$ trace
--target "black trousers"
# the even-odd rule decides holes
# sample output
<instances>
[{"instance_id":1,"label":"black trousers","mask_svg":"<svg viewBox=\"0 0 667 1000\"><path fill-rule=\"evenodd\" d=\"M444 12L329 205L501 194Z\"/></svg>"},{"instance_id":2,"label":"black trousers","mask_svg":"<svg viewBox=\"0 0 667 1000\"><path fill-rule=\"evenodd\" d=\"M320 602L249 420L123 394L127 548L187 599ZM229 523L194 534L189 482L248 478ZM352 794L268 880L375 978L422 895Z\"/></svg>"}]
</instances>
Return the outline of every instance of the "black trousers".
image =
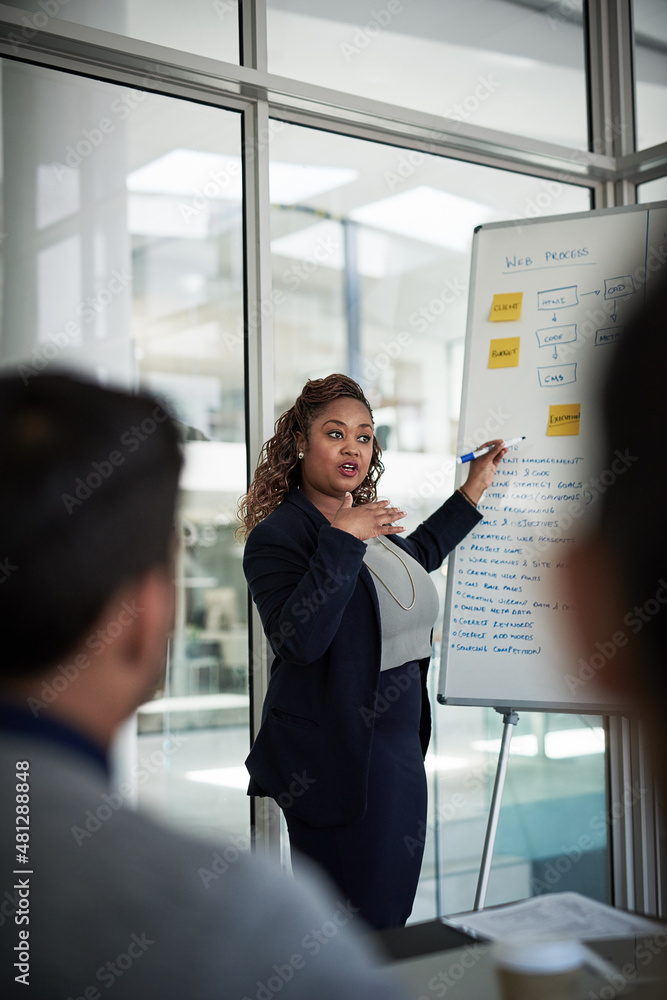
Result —
<instances>
[{"instance_id":1,"label":"black trousers","mask_svg":"<svg viewBox=\"0 0 667 1000\"><path fill-rule=\"evenodd\" d=\"M419 735L421 704L421 683L418 669L407 664L381 672L370 761L366 812L360 821L349 826L315 828L294 817L286 816L294 873L298 879L301 854L320 864L368 924L377 929L403 926L411 913L422 864L427 807L427 786Z\"/></svg>"}]
</instances>

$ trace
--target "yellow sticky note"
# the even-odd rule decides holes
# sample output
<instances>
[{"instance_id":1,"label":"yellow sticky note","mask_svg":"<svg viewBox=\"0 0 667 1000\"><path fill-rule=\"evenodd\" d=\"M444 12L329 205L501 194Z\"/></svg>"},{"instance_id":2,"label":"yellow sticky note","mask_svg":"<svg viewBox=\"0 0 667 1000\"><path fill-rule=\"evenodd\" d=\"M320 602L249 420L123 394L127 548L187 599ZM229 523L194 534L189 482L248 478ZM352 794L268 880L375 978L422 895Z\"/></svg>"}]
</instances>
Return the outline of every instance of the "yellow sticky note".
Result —
<instances>
[{"instance_id":1,"label":"yellow sticky note","mask_svg":"<svg viewBox=\"0 0 667 1000\"><path fill-rule=\"evenodd\" d=\"M547 436L578 435L580 424L580 404L565 404L563 405L550 405L549 410Z\"/></svg>"},{"instance_id":2,"label":"yellow sticky note","mask_svg":"<svg viewBox=\"0 0 667 1000\"><path fill-rule=\"evenodd\" d=\"M488 368L494 368L513 367L518 366L519 362L520 337L511 337L513 338L491 339L490 346Z\"/></svg>"},{"instance_id":3,"label":"yellow sticky note","mask_svg":"<svg viewBox=\"0 0 667 1000\"><path fill-rule=\"evenodd\" d=\"M520 319L522 307L523 292L515 292L511 293L504 293L494 294L489 320L493 322L504 321L511 321Z\"/></svg>"}]
</instances>

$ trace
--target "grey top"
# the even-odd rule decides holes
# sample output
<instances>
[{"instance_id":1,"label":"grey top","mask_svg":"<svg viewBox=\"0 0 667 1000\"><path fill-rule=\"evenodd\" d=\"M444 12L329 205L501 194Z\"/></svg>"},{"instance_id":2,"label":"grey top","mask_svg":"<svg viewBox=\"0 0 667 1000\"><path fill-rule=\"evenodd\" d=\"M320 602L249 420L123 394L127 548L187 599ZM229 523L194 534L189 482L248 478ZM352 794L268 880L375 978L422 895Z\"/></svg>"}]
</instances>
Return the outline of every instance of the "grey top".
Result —
<instances>
[{"instance_id":1,"label":"grey top","mask_svg":"<svg viewBox=\"0 0 667 1000\"><path fill-rule=\"evenodd\" d=\"M316 871L296 881L251 852L247 836L213 843L181 834L126 806L122 793L108 789L103 771L71 749L16 733L0 733L0 898L0 997L107 997L117 1000L184 1000L237 1000L279 994L281 1000L398 1000L405 995L389 972L379 969L358 914L341 891L323 883ZM18 863L15 803L18 762L29 762L30 810L28 865ZM19 931L29 932L29 988L15 981ZM15 924L14 911L29 906L29 923Z\"/></svg>"},{"instance_id":2,"label":"grey top","mask_svg":"<svg viewBox=\"0 0 667 1000\"><path fill-rule=\"evenodd\" d=\"M417 660L431 655L431 632L438 615L439 605L437 590L427 571L411 556L393 542L378 538L368 539L364 561L369 569L377 592L380 612L382 649L381 670L390 669L412 660ZM414 605L409 610L413 597L413 583L414 587Z\"/></svg>"}]
</instances>

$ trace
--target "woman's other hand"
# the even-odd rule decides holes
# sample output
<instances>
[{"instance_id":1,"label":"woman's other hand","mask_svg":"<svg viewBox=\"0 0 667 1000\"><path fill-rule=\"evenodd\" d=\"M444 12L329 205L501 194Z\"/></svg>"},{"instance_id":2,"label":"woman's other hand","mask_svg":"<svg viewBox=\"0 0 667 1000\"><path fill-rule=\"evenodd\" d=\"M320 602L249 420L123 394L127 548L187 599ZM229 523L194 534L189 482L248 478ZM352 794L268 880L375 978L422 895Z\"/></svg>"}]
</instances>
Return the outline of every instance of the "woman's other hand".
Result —
<instances>
[{"instance_id":1,"label":"woman's other hand","mask_svg":"<svg viewBox=\"0 0 667 1000\"><path fill-rule=\"evenodd\" d=\"M377 536L403 532L406 528L390 523L406 516L406 512L397 507L389 507L389 500L381 500L354 507L351 493L347 492L332 522L332 526L348 532L363 541Z\"/></svg>"},{"instance_id":2,"label":"woman's other hand","mask_svg":"<svg viewBox=\"0 0 667 1000\"><path fill-rule=\"evenodd\" d=\"M465 492L473 502L477 504L485 490L490 487L497 468L508 449L504 447L502 439L497 439L483 443L480 447L493 446L493 450L471 462L469 474L467 479L463 486Z\"/></svg>"}]
</instances>

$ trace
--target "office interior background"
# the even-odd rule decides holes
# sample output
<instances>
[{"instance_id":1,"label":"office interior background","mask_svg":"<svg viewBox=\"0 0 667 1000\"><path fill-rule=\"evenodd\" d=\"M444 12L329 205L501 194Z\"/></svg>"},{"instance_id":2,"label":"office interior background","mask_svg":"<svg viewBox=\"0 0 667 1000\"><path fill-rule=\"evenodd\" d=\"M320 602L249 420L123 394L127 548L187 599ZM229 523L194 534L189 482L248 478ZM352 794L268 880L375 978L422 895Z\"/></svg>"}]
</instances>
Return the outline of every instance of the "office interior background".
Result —
<instances>
[{"instance_id":1,"label":"office interior background","mask_svg":"<svg viewBox=\"0 0 667 1000\"><path fill-rule=\"evenodd\" d=\"M177 620L164 688L128 725L117 751L118 771L134 785L136 803L196 833L233 836L235 844L286 857L284 829L272 803L247 798L244 759L261 712L268 658L259 623L248 603L235 510L263 442L307 379L344 371L360 381L372 403L386 468L380 491L407 510L410 529L451 492L461 389L472 232L481 223L548 216L667 198L667 4L660 0L311 0L32 0L0 7L2 131L1 366L25 376L67 366L107 382L148 387L174 407L185 439ZM639 725L631 720L523 711L514 736L487 899L488 904L567 889L650 913L665 913L659 815ZM413 920L472 908L503 722L490 708L438 706L434 698L434 738L426 761L430 795L428 827L413 833L427 848ZM440 622L435 638L430 683L437 688ZM434 577L444 598L446 566Z\"/></svg>"}]
</instances>

